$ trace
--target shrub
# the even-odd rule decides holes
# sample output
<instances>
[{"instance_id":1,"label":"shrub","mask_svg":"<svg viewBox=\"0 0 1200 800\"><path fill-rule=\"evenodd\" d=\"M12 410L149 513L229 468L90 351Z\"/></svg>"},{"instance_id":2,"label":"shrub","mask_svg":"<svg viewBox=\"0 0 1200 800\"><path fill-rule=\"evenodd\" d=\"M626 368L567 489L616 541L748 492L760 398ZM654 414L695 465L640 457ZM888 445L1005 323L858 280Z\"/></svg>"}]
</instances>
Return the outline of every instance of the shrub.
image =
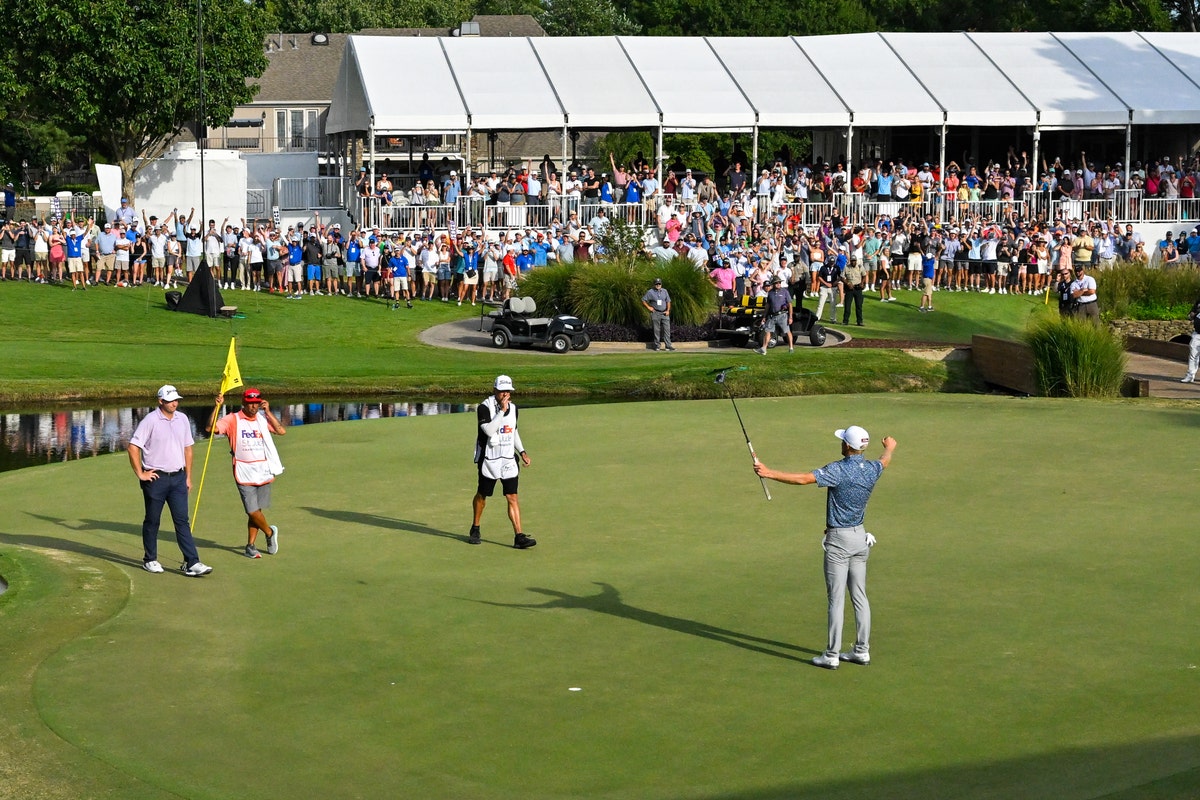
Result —
<instances>
[{"instance_id":1,"label":"shrub","mask_svg":"<svg viewBox=\"0 0 1200 800\"><path fill-rule=\"evenodd\" d=\"M1101 308L1108 318L1157 319L1174 319L1184 317L1200 294L1200 270L1192 264L1169 268L1156 268L1126 261L1110 269L1094 272Z\"/></svg>"},{"instance_id":2,"label":"shrub","mask_svg":"<svg viewBox=\"0 0 1200 800\"><path fill-rule=\"evenodd\" d=\"M645 279L616 263L575 264L568 295L569 306L573 312L588 322L607 323L636 327L642 323L646 311L639 301L646 289Z\"/></svg>"},{"instance_id":3,"label":"shrub","mask_svg":"<svg viewBox=\"0 0 1200 800\"><path fill-rule=\"evenodd\" d=\"M1024 336L1033 353L1039 389L1043 396L1074 397L1113 397L1118 395L1124 379L1126 359L1122 340L1107 327L1072 317L1042 316L1033 322Z\"/></svg>"},{"instance_id":4,"label":"shrub","mask_svg":"<svg viewBox=\"0 0 1200 800\"><path fill-rule=\"evenodd\" d=\"M531 270L522 277L521 286L521 294L534 297L539 309L548 314L555 308L565 311L571 307L569 299L570 285L576 269L574 264L557 263Z\"/></svg>"}]
</instances>

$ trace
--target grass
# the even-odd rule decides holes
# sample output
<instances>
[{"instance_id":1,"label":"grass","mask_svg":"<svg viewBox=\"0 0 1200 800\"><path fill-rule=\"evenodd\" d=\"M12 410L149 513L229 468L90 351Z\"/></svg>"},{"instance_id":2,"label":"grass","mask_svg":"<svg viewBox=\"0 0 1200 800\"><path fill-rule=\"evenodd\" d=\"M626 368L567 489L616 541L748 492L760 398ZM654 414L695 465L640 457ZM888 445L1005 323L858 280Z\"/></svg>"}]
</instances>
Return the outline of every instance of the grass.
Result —
<instances>
[{"instance_id":1,"label":"grass","mask_svg":"<svg viewBox=\"0 0 1200 800\"><path fill-rule=\"evenodd\" d=\"M901 442L894 462L875 492L867 523L880 542L872 555L873 665L830 673L804 664L823 645L825 624L819 541L825 498L817 488L773 485L774 502L764 501L727 400L527 410L521 429L534 464L522 477L522 507L538 548L517 553L498 498L485 511L483 547L464 544L471 490L470 425L457 416L296 428L280 444L286 469L269 518L281 527L282 553L253 563L239 556L244 521L220 446L214 447L196 531L202 555L216 570L203 581L140 571L140 498L121 455L0 474L0 571L13 585L0 599L4 640L0 777L21 796L244 798L328 796L454 798L669 798L774 800L855 796L900 798L1190 798L1200 774L1200 703L1193 645L1186 635L1198 610L1192 585L1200 563L1183 508L1191 501L1189 452L1178 447L1137 459L1145 441L1167 441L1195 424L1189 408L1126 402L903 395L744 400L738 405L764 462L805 471L837 456L832 429L853 421ZM1058 433L1082 423L1096 432L1063 449ZM167 533L159 554L173 567L177 549Z\"/></svg>"},{"instance_id":2,"label":"grass","mask_svg":"<svg viewBox=\"0 0 1200 800\"><path fill-rule=\"evenodd\" d=\"M1038 320L1027 332L1026 339L1033 353L1041 395L1071 397L1118 397L1125 376L1126 358L1123 340L1107 327L1080 318L1047 316Z\"/></svg>"},{"instance_id":3,"label":"grass","mask_svg":"<svg viewBox=\"0 0 1200 800\"><path fill-rule=\"evenodd\" d=\"M1200 295L1200 272L1195 265L1186 264L1171 268L1155 268L1135 263L1122 263L1113 268L1096 273L1099 300L1107 318L1160 319L1183 319Z\"/></svg>"},{"instance_id":4,"label":"grass","mask_svg":"<svg viewBox=\"0 0 1200 800\"><path fill-rule=\"evenodd\" d=\"M291 301L276 296L229 292L229 301L239 305L245 319L219 320L165 311L159 290L98 288L86 291L0 282L6 324L0 330L0 402L10 407L71 399L145 399L160 384L173 381L187 395L209 395L221 374L230 335L237 335L243 376L274 392L342 395L399 393L415 397L472 397L500 371L511 373L527 394L566 394L584 397L661 398L720 397L707 371L728 364L754 364L745 388L747 394L780 396L829 392L928 391L965 387L966 378L941 364L895 352L855 350L804 352L794 359L773 356L763 359L743 350L704 353L571 355L562 358L535 352L501 351L474 353L435 348L418 342L421 329L471 315L453 304L417 303L415 309L390 312L382 302L322 297ZM965 344L974 332L1015 338L1030 318L1046 308L1035 298L938 293L936 314L916 314L917 293L900 292L901 303L867 302L865 329L850 329L861 337Z\"/></svg>"}]
</instances>

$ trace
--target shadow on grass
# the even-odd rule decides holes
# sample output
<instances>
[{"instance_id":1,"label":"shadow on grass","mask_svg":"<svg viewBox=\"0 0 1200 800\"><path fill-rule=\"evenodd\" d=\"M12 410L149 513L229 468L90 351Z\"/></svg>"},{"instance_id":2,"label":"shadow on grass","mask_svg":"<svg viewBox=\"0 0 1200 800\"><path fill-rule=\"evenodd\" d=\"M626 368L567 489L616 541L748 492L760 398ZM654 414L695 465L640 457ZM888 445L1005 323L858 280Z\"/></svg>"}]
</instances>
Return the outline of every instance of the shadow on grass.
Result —
<instances>
[{"instance_id":1,"label":"shadow on grass","mask_svg":"<svg viewBox=\"0 0 1200 800\"><path fill-rule=\"evenodd\" d=\"M916 800L989 797L1026 798L1089 798L1093 800L1194 800L1199 796L1200 768L1195 766L1200 737L1187 736L1170 739L1159 739L1088 748L1070 748L989 763L949 766L911 773L889 774L817 784L800 784L709 795L690 795L691 800L800 800L853 797ZM1125 770L1114 769L1114 765L1125 765Z\"/></svg>"},{"instance_id":2,"label":"shadow on grass","mask_svg":"<svg viewBox=\"0 0 1200 800\"><path fill-rule=\"evenodd\" d=\"M667 615L629 605L622 601L618 590L608 583L594 582L601 589L597 595L574 595L550 589L529 587L528 591L554 598L542 603L508 603L460 598L498 607L533 610L548 609L575 609L607 614L651 626L712 640L766 655L807 664L809 659L789 653L779 652L777 648L813 655L822 652L713 626L699 621Z\"/></svg>"},{"instance_id":3,"label":"shadow on grass","mask_svg":"<svg viewBox=\"0 0 1200 800\"><path fill-rule=\"evenodd\" d=\"M398 530L466 542L466 536L430 527L418 522L367 513L309 507L300 507L301 509L319 517L347 523L376 527L393 530Z\"/></svg>"},{"instance_id":4,"label":"shadow on grass","mask_svg":"<svg viewBox=\"0 0 1200 800\"><path fill-rule=\"evenodd\" d=\"M0 539L15 544L22 544L89 555L119 564L142 568L141 551L141 524L84 518L68 519L30 512L24 512L29 516L42 521L51 523L74 532L110 532L129 535L136 538L136 549L130 558L88 543L45 536L18 534L0 534ZM192 533L197 549L215 549L241 554L243 545L230 546L199 537ZM159 532L160 551L167 546L175 546L176 542L168 514Z\"/></svg>"}]
</instances>

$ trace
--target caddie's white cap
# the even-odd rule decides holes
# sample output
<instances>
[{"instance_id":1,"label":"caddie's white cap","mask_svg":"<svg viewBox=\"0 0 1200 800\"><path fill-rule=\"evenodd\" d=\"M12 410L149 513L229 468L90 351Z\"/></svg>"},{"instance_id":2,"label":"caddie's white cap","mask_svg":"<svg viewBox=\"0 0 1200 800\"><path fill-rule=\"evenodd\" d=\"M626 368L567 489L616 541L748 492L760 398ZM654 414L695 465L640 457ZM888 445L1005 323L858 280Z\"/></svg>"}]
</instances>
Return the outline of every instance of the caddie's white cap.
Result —
<instances>
[{"instance_id":1,"label":"caddie's white cap","mask_svg":"<svg viewBox=\"0 0 1200 800\"><path fill-rule=\"evenodd\" d=\"M869 443L869 435L867 431L861 427L857 426L851 426L845 429L840 429L835 431L835 437L846 443L851 449L859 451L866 449Z\"/></svg>"},{"instance_id":2,"label":"caddie's white cap","mask_svg":"<svg viewBox=\"0 0 1200 800\"><path fill-rule=\"evenodd\" d=\"M513 386L512 379L506 375L501 375L496 378L494 388L497 391L513 391Z\"/></svg>"},{"instance_id":3,"label":"caddie's white cap","mask_svg":"<svg viewBox=\"0 0 1200 800\"><path fill-rule=\"evenodd\" d=\"M163 385L158 391L157 395L159 399L166 402L170 402L181 399L181 396L173 385Z\"/></svg>"}]
</instances>

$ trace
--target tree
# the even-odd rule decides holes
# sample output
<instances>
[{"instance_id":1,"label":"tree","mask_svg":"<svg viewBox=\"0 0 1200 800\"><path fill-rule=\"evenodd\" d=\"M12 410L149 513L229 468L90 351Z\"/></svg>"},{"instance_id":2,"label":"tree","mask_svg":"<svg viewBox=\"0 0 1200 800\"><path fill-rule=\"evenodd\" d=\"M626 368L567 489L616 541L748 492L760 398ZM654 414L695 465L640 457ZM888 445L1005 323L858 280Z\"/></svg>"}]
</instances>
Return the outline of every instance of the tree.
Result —
<instances>
[{"instance_id":1,"label":"tree","mask_svg":"<svg viewBox=\"0 0 1200 800\"><path fill-rule=\"evenodd\" d=\"M16 76L28 81L26 105L32 115L83 138L89 150L103 160L111 160L122 168L124 194L133 197L134 179L143 166L160 156L189 123L200 119L199 62L197 54L197 5L184 0L27 0L9 22L12 41L19 43L13 54ZM267 64L263 44L267 28L264 15L242 0L203 0L204 125L221 125L231 117L235 106L251 100L257 87L249 81L261 75Z\"/></svg>"},{"instance_id":2,"label":"tree","mask_svg":"<svg viewBox=\"0 0 1200 800\"><path fill-rule=\"evenodd\" d=\"M443 28L448 30L471 18L476 8L475 0L258 0L260 6L270 17L272 27L283 32L296 33L326 32L351 33L370 28Z\"/></svg>"},{"instance_id":3,"label":"tree","mask_svg":"<svg viewBox=\"0 0 1200 800\"><path fill-rule=\"evenodd\" d=\"M620 10L612 0L545 0L543 9L537 16L539 23L550 36L594 36L637 35L642 27Z\"/></svg>"}]
</instances>

